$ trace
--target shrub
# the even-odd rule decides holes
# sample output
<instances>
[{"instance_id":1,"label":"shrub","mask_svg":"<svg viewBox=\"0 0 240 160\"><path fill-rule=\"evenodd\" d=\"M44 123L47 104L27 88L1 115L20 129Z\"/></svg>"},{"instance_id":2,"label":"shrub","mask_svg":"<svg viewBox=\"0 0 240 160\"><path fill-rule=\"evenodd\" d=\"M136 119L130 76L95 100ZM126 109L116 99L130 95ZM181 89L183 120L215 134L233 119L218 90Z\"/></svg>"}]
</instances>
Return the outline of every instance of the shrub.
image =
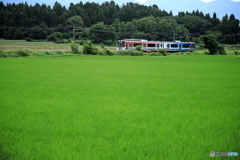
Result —
<instances>
[{"instance_id":1,"label":"shrub","mask_svg":"<svg viewBox=\"0 0 240 160\"><path fill-rule=\"evenodd\" d=\"M62 51L56 51L54 52L58 55L63 55L65 53Z\"/></svg>"},{"instance_id":2,"label":"shrub","mask_svg":"<svg viewBox=\"0 0 240 160\"><path fill-rule=\"evenodd\" d=\"M163 56L167 56L167 52L163 49L159 49L158 52Z\"/></svg>"},{"instance_id":3,"label":"shrub","mask_svg":"<svg viewBox=\"0 0 240 160\"><path fill-rule=\"evenodd\" d=\"M105 47L103 43L100 43L101 48L104 49L105 49Z\"/></svg>"},{"instance_id":4,"label":"shrub","mask_svg":"<svg viewBox=\"0 0 240 160\"><path fill-rule=\"evenodd\" d=\"M105 51L104 50L100 50L98 53L98 55L105 55Z\"/></svg>"},{"instance_id":5,"label":"shrub","mask_svg":"<svg viewBox=\"0 0 240 160\"><path fill-rule=\"evenodd\" d=\"M226 50L225 52L224 46L220 45L219 45L217 49L218 49L218 53L222 55L226 55Z\"/></svg>"},{"instance_id":6,"label":"shrub","mask_svg":"<svg viewBox=\"0 0 240 160\"><path fill-rule=\"evenodd\" d=\"M47 55L48 55L52 54L48 51L45 51L46 56Z\"/></svg>"},{"instance_id":7,"label":"shrub","mask_svg":"<svg viewBox=\"0 0 240 160\"><path fill-rule=\"evenodd\" d=\"M136 45L135 48L137 51L141 51L142 47L141 45Z\"/></svg>"},{"instance_id":8,"label":"shrub","mask_svg":"<svg viewBox=\"0 0 240 160\"><path fill-rule=\"evenodd\" d=\"M105 49L105 51L106 55L113 56L115 54L113 52L107 49Z\"/></svg>"},{"instance_id":9,"label":"shrub","mask_svg":"<svg viewBox=\"0 0 240 160\"><path fill-rule=\"evenodd\" d=\"M7 56L6 52L5 54L1 49L0 52L0 58L6 58Z\"/></svg>"},{"instance_id":10,"label":"shrub","mask_svg":"<svg viewBox=\"0 0 240 160\"><path fill-rule=\"evenodd\" d=\"M16 52L19 56L26 57L31 55L31 54L29 50L19 50Z\"/></svg>"},{"instance_id":11,"label":"shrub","mask_svg":"<svg viewBox=\"0 0 240 160\"><path fill-rule=\"evenodd\" d=\"M116 55L120 55L124 56L125 55L125 51L121 50L117 50L116 53Z\"/></svg>"},{"instance_id":12,"label":"shrub","mask_svg":"<svg viewBox=\"0 0 240 160\"><path fill-rule=\"evenodd\" d=\"M237 51L233 52L236 54L234 55L239 55L239 52Z\"/></svg>"},{"instance_id":13,"label":"shrub","mask_svg":"<svg viewBox=\"0 0 240 160\"><path fill-rule=\"evenodd\" d=\"M94 47L91 41L89 40L88 40L84 43L83 48L83 53L89 55L94 55L98 54L98 49Z\"/></svg>"},{"instance_id":14,"label":"shrub","mask_svg":"<svg viewBox=\"0 0 240 160\"><path fill-rule=\"evenodd\" d=\"M34 57L35 56L45 56L47 54L45 52L37 51L32 53Z\"/></svg>"},{"instance_id":15,"label":"shrub","mask_svg":"<svg viewBox=\"0 0 240 160\"><path fill-rule=\"evenodd\" d=\"M71 45L71 49L73 54L79 54L78 47L73 40L70 45Z\"/></svg>"},{"instance_id":16,"label":"shrub","mask_svg":"<svg viewBox=\"0 0 240 160\"><path fill-rule=\"evenodd\" d=\"M6 53L5 52L5 57L19 57L20 55L19 56L18 51L10 51Z\"/></svg>"},{"instance_id":17,"label":"shrub","mask_svg":"<svg viewBox=\"0 0 240 160\"><path fill-rule=\"evenodd\" d=\"M143 56L145 54L141 51L137 51L135 52L136 56Z\"/></svg>"},{"instance_id":18,"label":"shrub","mask_svg":"<svg viewBox=\"0 0 240 160\"><path fill-rule=\"evenodd\" d=\"M206 51L205 50L204 54L209 55L210 55L210 53Z\"/></svg>"},{"instance_id":19,"label":"shrub","mask_svg":"<svg viewBox=\"0 0 240 160\"><path fill-rule=\"evenodd\" d=\"M83 45L85 42L85 40L78 40L75 42L80 44L78 45Z\"/></svg>"},{"instance_id":20,"label":"shrub","mask_svg":"<svg viewBox=\"0 0 240 160\"><path fill-rule=\"evenodd\" d=\"M134 53L132 52L135 52L129 49L125 51L125 55L134 55Z\"/></svg>"}]
</instances>

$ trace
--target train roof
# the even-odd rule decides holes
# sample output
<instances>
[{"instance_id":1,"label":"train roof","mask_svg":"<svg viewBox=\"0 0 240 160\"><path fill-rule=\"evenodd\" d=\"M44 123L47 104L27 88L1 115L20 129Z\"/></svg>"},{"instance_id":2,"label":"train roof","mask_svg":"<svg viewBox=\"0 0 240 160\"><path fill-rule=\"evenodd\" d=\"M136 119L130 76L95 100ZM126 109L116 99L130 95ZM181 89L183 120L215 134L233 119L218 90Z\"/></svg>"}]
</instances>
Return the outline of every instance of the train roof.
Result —
<instances>
[{"instance_id":1,"label":"train roof","mask_svg":"<svg viewBox=\"0 0 240 160\"><path fill-rule=\"evenodd\" d=\"M151 41L139 39L125 39L121 40L117 40L119 41L132 42L149 42L152 43L150 42L155 43L157 42L158 43L190 43L195 44L195 42L188 42L174 41Z\"/></svg>"}]
</instances>

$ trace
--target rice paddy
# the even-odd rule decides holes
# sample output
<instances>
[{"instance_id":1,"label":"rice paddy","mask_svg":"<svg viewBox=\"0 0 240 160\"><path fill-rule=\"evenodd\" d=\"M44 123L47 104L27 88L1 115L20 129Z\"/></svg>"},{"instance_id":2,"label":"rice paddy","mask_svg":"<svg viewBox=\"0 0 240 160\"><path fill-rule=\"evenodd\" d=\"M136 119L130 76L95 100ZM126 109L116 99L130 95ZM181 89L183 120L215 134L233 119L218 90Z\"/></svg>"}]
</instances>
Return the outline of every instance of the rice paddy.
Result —
<instances>
[{"instance_id":1,"label":"rice paddy","mask_svg":"<svg viewBox=\"0 0 240 160\"><path fill-rule=\"evenodd\" d=\"M120 56L86 56L82 55L71 57L39 57L17 58L0 58L0 108L0 159L16 160L20 159L51 160L75 160L101 160L112 159L121 160L146 159L157 160L162 159L181 160L192 159L196 160L213 159L210 155L210 151L221 152L240 152L240 82L240 60L239 56L184 55L178 56L142 57ZM238 159L239 157L214 157L214 159Z\"/></svg>"}]
</instances>

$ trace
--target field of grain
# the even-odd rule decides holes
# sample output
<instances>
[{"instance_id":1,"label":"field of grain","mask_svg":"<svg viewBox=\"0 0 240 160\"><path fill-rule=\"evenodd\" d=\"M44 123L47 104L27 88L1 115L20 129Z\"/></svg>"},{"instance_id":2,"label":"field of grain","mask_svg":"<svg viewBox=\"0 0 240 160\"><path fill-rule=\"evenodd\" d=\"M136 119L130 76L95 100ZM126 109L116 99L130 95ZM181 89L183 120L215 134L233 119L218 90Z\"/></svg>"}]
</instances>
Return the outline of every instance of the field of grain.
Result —
<instances>
[{"instance_id":1,"label":"field of grain","mask_svg":"<svg viewBox=\"0 0 240 160\"><path fill-rule=\"evenodd\" d=\"M0 159L16 160L20 159L51 160L80 160L96 160L117 159L121 160L146 159L157 160L161 159L182 160L190 159L199 160L213 159L210 155L210 151L221 152L240 152L240 82L240 58L236 56L191 56L184 56L148 57L112 56L41 57L17 58L10 58L0 59L0 108ZM214 159L237 159L240 157L214 157Z\"/></svg>"},{"instance_id":2,"label":"field of grain","mask_svg":"<svg viewBox=\"0 0 240 160\"><path fill-rule=\"evenodd\" d=\"M71 50L70 44L64 43L59 43L59 44L51 42L28 42L24 40L10 40L0 39L0 50L13 50L22 49L39 50ZM106 48L111 50L115 50L115 46L106 46ZM98 47L97 48L101 50L101 48L99 44L94 46ZM83 45L78 45L78 48L81 49Z\"/></svg>"}]
</instances>

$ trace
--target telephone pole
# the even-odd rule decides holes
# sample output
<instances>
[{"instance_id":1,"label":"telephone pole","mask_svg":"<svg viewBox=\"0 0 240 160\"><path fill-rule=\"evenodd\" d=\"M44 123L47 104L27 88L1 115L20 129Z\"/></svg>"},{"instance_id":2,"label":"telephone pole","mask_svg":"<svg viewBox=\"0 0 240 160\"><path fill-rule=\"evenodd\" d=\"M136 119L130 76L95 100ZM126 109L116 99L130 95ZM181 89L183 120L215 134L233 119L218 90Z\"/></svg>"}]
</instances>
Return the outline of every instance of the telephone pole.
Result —
<instances>
[{"instance_id":1,"label":"telephone pole","mask_svg":"<svg viewBox=\"0 0 240 160\"><path fill-rule=\"evenodd\" d=\"M73 42L75 38L74 26L74 24L72 28L73 28Z\"/></svg>"},{"instance_id":2,"label":"telephone pole","mask_svg":"<svg viewBox=\"0 0 240 160\"><path fill-rule=\"evenodd\" d=\"M175 41L175 30L173 30L173 41Z\"/></svg>"}]
</instances>

